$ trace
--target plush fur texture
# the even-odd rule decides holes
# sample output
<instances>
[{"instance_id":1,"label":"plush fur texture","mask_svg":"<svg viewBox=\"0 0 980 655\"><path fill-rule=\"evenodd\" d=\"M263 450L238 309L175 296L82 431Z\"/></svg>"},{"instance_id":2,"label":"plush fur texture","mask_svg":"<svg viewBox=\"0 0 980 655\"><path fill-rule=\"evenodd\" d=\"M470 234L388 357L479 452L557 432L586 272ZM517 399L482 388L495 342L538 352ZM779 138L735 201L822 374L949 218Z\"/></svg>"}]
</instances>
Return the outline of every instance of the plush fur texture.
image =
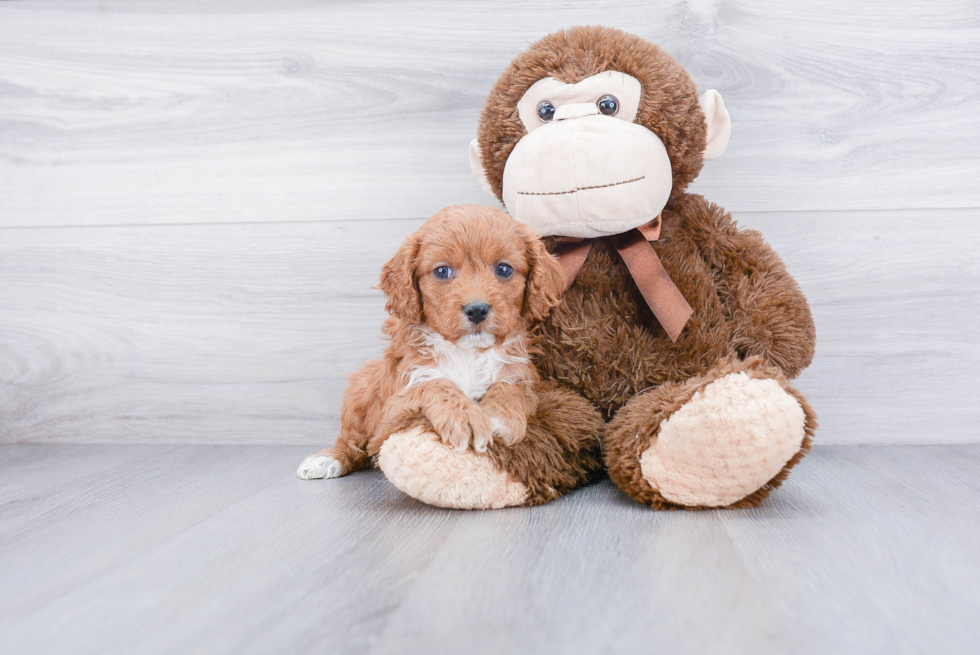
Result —
<instances>
[{"instance_id":1,"label":"plush fur texture","mask_svg":"<svg viewBox=\"0 0 980 655\"><path fill-rule=\"evenodd\" d=\"M527 487L498 466L491 458L469 456L443 442L437 434L418 426L407 431L389 435L380 448L378 462L387 479L406 494L430 505L459 509L493 509L524 504L529 496Z\"/></svg>"},{"instance_id":2,"label":"plush fur texture","mask_svg":"<svg viewBox=\"0 0 980 655\"><path fill-rule=\"evenodd\" d=\"M635 498L656 508L681 507L651 489L638 472L640 455L657 439L657 426L682 404L671 392L679 383L685 390L683 403L718 377L718 372L734 373L733 364L748 365L780 383L806 413L807 436L797 454L791 457L766 485L727 506L742 507L760 503L804 454L816 424L815 415L803 397L786 382L808 366L814 353L815 330L808 304L780 260L757 232L737 229L727 213L698 196L685 195L672 202L664 213L661 240L654 245L666 269L695 311L677 342L672 342L653 317L620 258L607 243L597 242L562 304L540 330L538 366L544 378L559 380L582 393L612 422L606 428L604 443L607 468L614 481ZM628 412L623 408L645 390L651 401Z\"/></svg>"},{"instance_id":3,"label":"plush fur texture","mask_svg":"<svg viewBox=\"0 0 980 655\"><path fill-rule=\"evenodd\" d=\"M535 505L553 500L583 484L593 481L600 475L603 467L601 445L604 422L594 407L579 394L551 382L543 381L534 385L539 400L535 413L529 420L525 439L511 445L496 440L488 452L499 465L529 488L527 505Z\"/></svg>"},{"instance_id":4,"label":"plush fur texture","mask_svg":"<svg viewBox=\"0 0 980 655\"><path fill-rule=\"evenodd\" d=\"M777 255L756 231L739 229L725 210L685 190L701 169L707 129L694 84L683 68L659 47L613 28L574 28L547 36L516 57L495 85L482 114L478 137L486 178L499 199L506 158L525 132L516 112L517 102L530 86L546 76L573 83L605 70L622 71L640 80L643 92L636 120L662 139L672 164L673 188L663 215L662 237L652 244L665 268L695 311L676 343L671 341L651 313L618 254L605 242L598 239L559 308L537 329L539 354L536 362L541 375L584 397L608 420L603 436L605 464L613 481L634 498L655 508L746 507L760 503L807 451L817 422L812 408L788 382L811 363L815 346L815 329L807 301ZM706 411L717 394L708 387L722 379L741 380L743 405L713 417ZM662 445L657 442L662 427L688 403L699 404L678 417ZM738 481L726 480L727 472L738 471ZM554 252L554 240L544 240Z\"/></svg>"},{"instance_id":5,"label":"plush fur texture","mask_svg":"<svg viewBox=\"0 0 980 655\"><path fill-rule=\"evenodd\" d=\"M805 434L805 413L800 404L772 378L755 379L742 372L733 372L705 386L661 424L657 437L639 457L644 481L669 501L688 506L720 507L736 502L766 484L800 448Z\"/></svg>"},{"instance_id":6,"label":"plush fur texture","mask_svg":"<svg viewBox=\"0 0 980 655\"><path fill-rule=\"evenodd\" d=\"M382 330L391 340L382 360L370 360L351 376L341 411L341 433L335 445L305 459L297 473L304 478L336 477L370 466L375 460L398 487L430 504L468 508L543 503L587 481L600 464L599 439L604 422L588 402L572 393L542 384L529 356L534 346L528 331L546 317L558 302L564 284L561 269L534 232L494 208L472 205L447 207L425 223L384 267L379 288L386 294L389 317ZM470 302L485 302L491 309L483 322L473 323L463 310ZM494 272L501 261L514 268L511 278L503 278ZM453 272L448 279L437 279L434 270L446 266ZM398 434L398 443L385 446L389 437Z\"/></svg>"},{"instance_id":7,"label":"plush fur texture","mask_svg":"<svg viewBox=\"0 0 980 655\"><path fill-rule=\"evenodd\" d=\"M683 381L672 381L638 394L626 405L606 427L604 442L605 460L610 476L617 485L637 500L657 509L693 509L721 506L732 508L743 508L757 505L785 480L789 471L811 448L812 438L817 426L816 415L804 397L790 385L785 375L760 357L752 357L744 361L735 356L719 362L709 370ZM643 457L658 438L662 423L684 407L714 382L724 379L733 374L744 375L753 380L769 380L777 382L781 389L795 400L804 415L803 436L796 451L771 479L752 492L726 503L701 503L681 502L684 498L667 499L658 489L654 489L643 470ZM708 468L718 468L723 477L726 464L723 460L707 463ZM733 461L727 466L738 468L740 461ZM721 452L731 452L727 446Z\"/></svg>"},{"instance_id":8,"label":"plush fur texture","mask_svg":"<svg viewBox=\"0 0 980 655\"><path fill-rule=\"evenodd\" d=\"M727 212L698 196L686 194L671 203L663 213L661 239L653 244L666 270L695 311L677 342L673 344L651 313L618 253L605 241L597 241L560 306L542 326L536 363L546 378L559 380L581 391L609 419L636 394L645 389L702 374L720 360L735 355L743 359L757 354L772 363L790 378L797 376L812 360L815 344L815 329L807 301L777 255L756 231L738 229Z\"/></svg>"}]
</instances>

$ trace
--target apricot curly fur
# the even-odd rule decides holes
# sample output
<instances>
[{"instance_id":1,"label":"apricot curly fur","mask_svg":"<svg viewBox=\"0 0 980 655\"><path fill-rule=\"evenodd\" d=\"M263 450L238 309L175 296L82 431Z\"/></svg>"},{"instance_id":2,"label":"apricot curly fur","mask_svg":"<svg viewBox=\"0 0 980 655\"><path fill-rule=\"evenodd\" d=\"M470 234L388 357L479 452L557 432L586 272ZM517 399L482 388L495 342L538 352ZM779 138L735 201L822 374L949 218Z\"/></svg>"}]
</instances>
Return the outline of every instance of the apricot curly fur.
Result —
<instances>
[{"instance_id":1,"label":"apricot curly fur","mask_svg":"<svg viewBox=\"0 0 980 655\"><path fill-rule=\"evenodd\" d=\"M559 303L565 282L560 266L534 232L495 208L462 204L443 209L407 239L383 269L379 286L386 296L389 316L382 329L390 341L382 359L368 361L350 377L341 412L341 432L334 446L318 453L338 460L342 475L376 464L381 447L390 435L421 425L455 447L475 445L478 438L487 440L488 455L470 452L473 457L489 457L528 489L527 505L543 504L594 478L602 469L600 444L604 421L595 408L579 394L539 380L538 372L525 355L535 353L534 337L527 332ZM497 349L510 360L500 372L505 380L492 384L479 399L472 399L448 379L434 379L415 386L408 384L413 369L432 365L432 354L422 346L422 329L455 343L474 327L462 314L462 306L473 297L489 302L493 311L480 328L492 331ZM430 272L441 263L450 263L457 271L451 285L435 281ZM499 260L506 260L514 267L514 277L504 285L491 272ZM497 440L490 433L492 416L507 429Z\"/></svg>"}]
</instances>

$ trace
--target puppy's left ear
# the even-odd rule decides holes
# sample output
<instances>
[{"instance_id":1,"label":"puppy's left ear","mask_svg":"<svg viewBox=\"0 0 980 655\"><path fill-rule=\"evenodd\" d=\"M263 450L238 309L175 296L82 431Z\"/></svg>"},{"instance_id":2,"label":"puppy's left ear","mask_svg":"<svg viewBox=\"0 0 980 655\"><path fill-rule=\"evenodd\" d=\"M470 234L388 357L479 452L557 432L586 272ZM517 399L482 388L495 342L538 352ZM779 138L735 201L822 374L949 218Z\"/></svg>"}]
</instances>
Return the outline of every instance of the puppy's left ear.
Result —
<instances>
[{"instance_id":1,"label":"puppy's left ear","mask_svg":"<svg viewBox=\"0 0 980 655\"><path fill-rule=\"evenodd\" d=\"M529 267L526 284L522 313L529 321L538 322L545 320L553 308L560 304L564 289L564 273L556 258L549 253L537 234L525 226L521 226Z\"/></svg>"},{"instance_id":2,"label":"puppy's left ear","mask_svg":"<svg viewBox=\"0 0 980 655\"><path fill-rule=\"evenodd\" d=\"M386 310L391 315L413 324L423 323L421 296L415 274L416 262L420 246L419 240L416 235L409 235L396 254L384 265L378 287L387 297Z\"/></svg>"}]
</instances>

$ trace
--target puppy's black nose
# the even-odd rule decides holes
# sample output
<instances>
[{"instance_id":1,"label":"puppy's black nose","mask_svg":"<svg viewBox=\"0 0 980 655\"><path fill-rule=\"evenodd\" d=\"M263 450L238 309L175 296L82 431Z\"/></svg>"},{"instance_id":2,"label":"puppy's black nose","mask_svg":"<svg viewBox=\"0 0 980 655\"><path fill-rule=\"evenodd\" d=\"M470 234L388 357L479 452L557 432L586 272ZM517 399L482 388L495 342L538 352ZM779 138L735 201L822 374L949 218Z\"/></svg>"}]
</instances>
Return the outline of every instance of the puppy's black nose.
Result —
<instances>
[{"instance_id":1,"label":"puppy's black nose","mask_svg":"<svg viewBox=\"0 0 980 655\"><path fill-rule=\"evenodd\" d=\"M473 324L478 324L485 320L490 311L490 306L486 303L474 301L466 304L463 308L464 313Z\"/></svg>"}]
</instances>

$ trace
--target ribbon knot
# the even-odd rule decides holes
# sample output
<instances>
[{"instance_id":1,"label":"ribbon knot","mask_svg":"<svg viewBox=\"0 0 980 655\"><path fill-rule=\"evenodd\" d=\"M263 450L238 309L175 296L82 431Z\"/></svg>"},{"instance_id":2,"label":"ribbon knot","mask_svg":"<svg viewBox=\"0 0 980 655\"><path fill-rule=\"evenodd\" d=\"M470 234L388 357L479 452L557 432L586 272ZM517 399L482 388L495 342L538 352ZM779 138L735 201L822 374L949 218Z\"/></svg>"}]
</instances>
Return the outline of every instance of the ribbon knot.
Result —
<instances>
[{"instance_id":1,"label":"ribbon knot","mask_svg":"<svg viewBox=\"0 0 980 655\"><path fill-rule=\"evenodd\" d=\"M647 304L672 341L676 342L687 322L693 314L693 310L664 268L657 254L649 242L660 238L661 214L646 224L623 233L601 238L609 242L623 260ZM571 286L590 252L595 239L580 239L565 237L555 237L558 248L557 257L565 275L565 290Z\"/></svg>"}]
</instances>

